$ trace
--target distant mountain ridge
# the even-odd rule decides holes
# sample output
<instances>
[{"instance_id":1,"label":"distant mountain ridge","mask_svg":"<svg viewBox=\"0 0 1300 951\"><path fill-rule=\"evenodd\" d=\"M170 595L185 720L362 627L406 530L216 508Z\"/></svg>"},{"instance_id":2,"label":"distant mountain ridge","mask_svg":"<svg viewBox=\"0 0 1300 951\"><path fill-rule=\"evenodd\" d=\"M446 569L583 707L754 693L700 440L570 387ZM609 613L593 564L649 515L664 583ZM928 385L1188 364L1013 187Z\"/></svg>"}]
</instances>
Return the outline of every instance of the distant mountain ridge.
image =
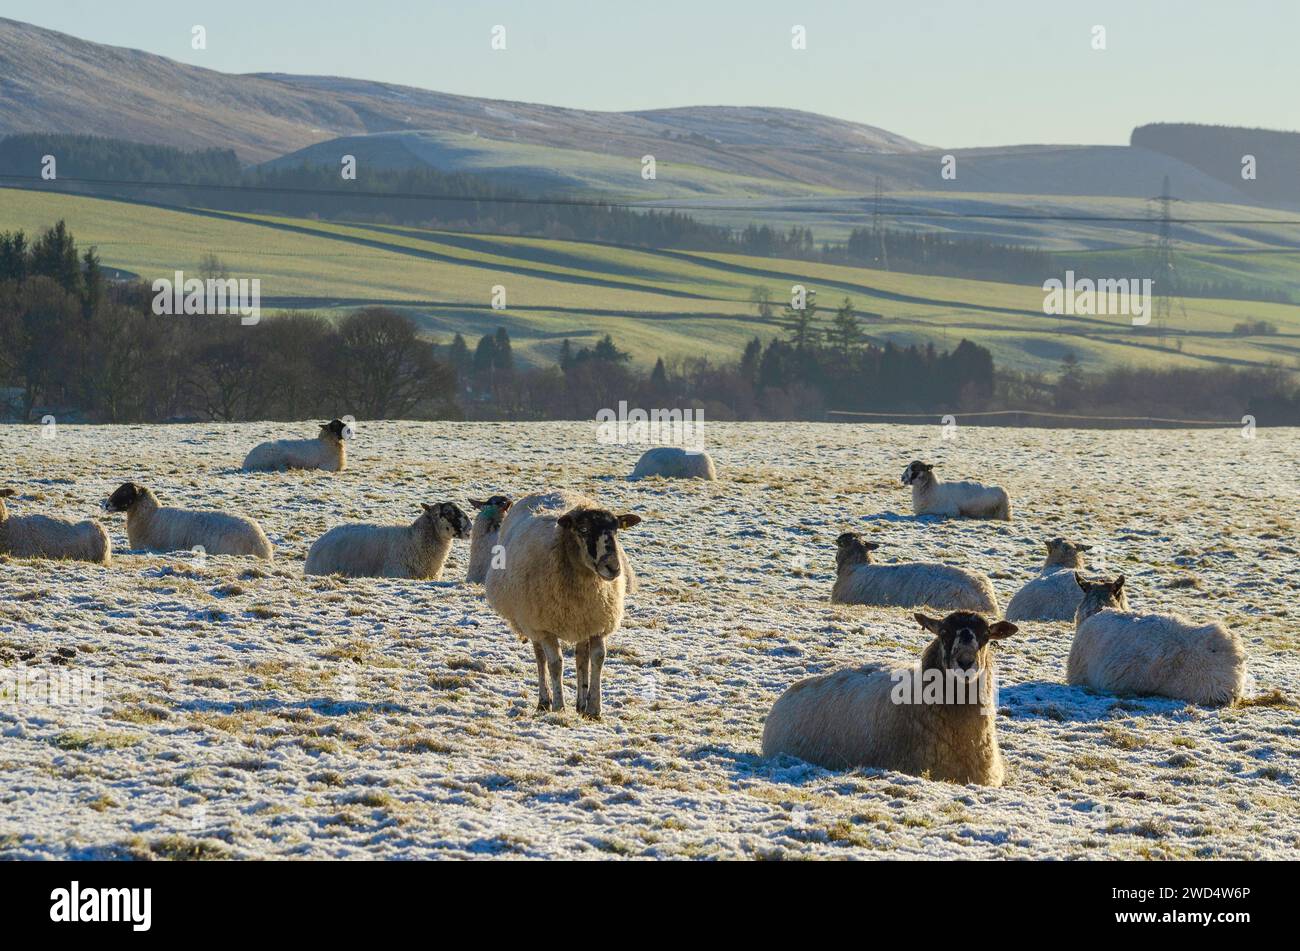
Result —
<instances>
[{"instance_id":1,"label":"distant mountain ridge","mask_svg":"<svg viewBox=\"0 0 1300 951\"><path fill-rule=\"evenodd\" d=\"M786 150L796 141L809 148L902 152L923 148L905 137L866 125L794 110L753 107L707 107L607 113L536 104L483 99L357 79L279 74L228 74L183 64L154 54L96 43L0 17L0 135L18 132L60 132L93 134L189 148L230 147L246 162L264 161L332 138L382 132L433 130L553 147L597 149L616 139L623 155L671 141L676 160L737 174L764 174L765 163L728 147Z\"/></svg>"},{"instance_id":2,"label":"distant mountain ridge","mask_svg":"<svg viewBox=\"0 0 1300 951\"><path fill-rule=\"evenodd\" d=\"M890 192L1008 195L1021 203L1036 196L1150 198L1167 175L1174 194L1186 200L1300 207L1300 198L1290 186L1300 165L1300 134L1178 125L1147 125L1134 131L1131 146L1025 145L977 149L936 149L873 126L785 108L716 106L606 112L471 97L358 79L273 73L229 74L183 64L151 53L100 44L0 17L0 136L22 132L76 133L196 150L209 148L232 149L243 163L337 165L342 154L353 154L372 167L403 168L426 166L445 172L470 172L531 194L577 194L689 203L702 199L746 202L810 198L869 199L877 185ZM1239 152L1257 146L1262 164L1259 181L1241 180ZM957 157L956 179L940 177L940 162L948 151ZM653 155L660 173L653 181L641 178L641 162Z\"/></svg>"}]
</instances>

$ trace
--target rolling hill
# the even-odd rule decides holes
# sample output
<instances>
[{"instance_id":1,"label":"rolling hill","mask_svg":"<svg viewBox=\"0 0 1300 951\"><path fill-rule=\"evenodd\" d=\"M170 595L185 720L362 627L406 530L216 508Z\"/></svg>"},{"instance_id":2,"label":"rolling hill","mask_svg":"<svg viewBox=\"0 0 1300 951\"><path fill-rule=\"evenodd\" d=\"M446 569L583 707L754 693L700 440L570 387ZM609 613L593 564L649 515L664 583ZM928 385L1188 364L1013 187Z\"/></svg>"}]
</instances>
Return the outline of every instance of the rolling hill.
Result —
<instances>
[{"instance_id":1,"label":"rolling hill","mask_svg":"<svg viewBox=\"0 0 1300 951\"><path fill-rule=\"evenodd\" d=\"M656 144L673 143L679 161L738 175L764 175L763 152L788 148L795 139L806 147L864 152L917 150L922 147L901 136L870 126L793 110L737 107L692 108L612 113L467 97L377 82L334 77L263 74L233 75L190 66L154 54L96 43L0 17L0 130L0 134L28 131L87 133L186 147L230 147L247 162L265 161L318 142L340 137L408 130L434 130L553 148L583 148L617 138L626 154L639 156Z\"/></svg>"},{"instance_id":2,"label":"rolling hill","mask_svg":"<svg viewBox=\"0 0 1300 951\"><path fill-rule=\"evenodd\" d=\"M786 109L718 106L612 113L476 98L338 77L221 73L0 18L0 135L24 131L69 132L193 148L231 148L245 164L337 166L341 154L354 154L364 167L460 170L532 194L616 198L646 207L672 207L736 229L753 222L815 228L817 241L836 240L871 220L877 183L887 191L879 206L887 228L934 230L1034 245L1055 254L1062 270L1126 269L1153 233L1149 201L1167 175L1181 217L1206 220L1172 228L1179 272L1194 280L1246 281L1286 293L1300 282L1300 227L1287 194L1248 188L1227 160L1252 143L1293 150L1287 133L1180 126L1139 130L1131 146L1031 145L956 151L956 179L939 175L944 151L868 125ZM1124 322L1045 318L1039 288L788 260L435 230L140 204L7 188L0 190L0 228L40 229L61 218L113 268L148 278L195 267L204 253L215 252L238 274L261 278L266 306L338 311L374 302L402 307L436 337L508 327L524 361L549 362L564 336L581 342L609 332L642 363L677 354L732 360L748 339L781 332L774 319L760 320L748 300L757 285L784 300L793 282L816 286L826 307L849 295L871 317L867 330L876 341L954 343L965 335L989 347L1001 366L1051 373L1068 350L1090 368L1125 363L1295 364L1300 336L1300 307L1190 298L1175 317L1176 338L1136 332ZM1262 319L1281 331L1266 337L1237 337L1234 324ZM508 309L494 312L486 302L497 283L508 288ZM643 154L655 155L659 174L650 182L639 174Z\"/></svg>"},{"instance_id":3,"label":"rolling hill","mask_svg":"<svg viewBox=\"0 0 1300 951\"><path fill-rule=\"evenodd\" d=\"M1009 207L1025 196L1151 197L1167 174L1175 194L1186 200L1299 207L1300 197L1245 186L1232 168L1220 168L1148 134L1136 135L1132 146L1014 145L993 149L948 149L925 146L899 134L863 124L791 109L724 106L605 112L469 97L358 79L273 73L235 75L189 66L157 55L88 41L0 17L0 135L19 132L68 132L195 148L232 148L244 162L318 162L334 166L346 152L387 168L426 164L447 171L483 172L536 193L597 193L624 198L670 201L722 196L754 202L832 194L859 199L880 184L890 192L929 192L938 200L969 193L1005 196ZM1251 130L1209 130L1196 135L1235 149L1244 135L1280 136ZM654 154L661 172L652 183L640 179L641 157ZM946 153L957 157L957 179L941 178L940 163Z\"/></svg>"},{"instance_id":4,"label":"rolling hill","mask_svg":"<svg viewBox=\"0 0 1300 951\"><path fill-rule=\"evenodd\" d=\"M779 302L796 282L815 288L825 308L851 296L873 340L953 346L965 336L990 348L1000 366L1053 374L1068 350L1091 370L1119 364L1264 366L1274 362L1293 368L1300 353L1300 306L1189 298L1163 340L1151 330L1135 331L1126 318L1064 319L1043 316L1043 291L1034 287L739 255L630 248L586 242L465 233L180 209L5 188L0 194L0 230L23 229L30 233L64 218L81 245L96 245L105 264L151 280L179 269L196 271L204 253L215 252L236 276L261 278L264 309L312 309L336 313L376 302L401 308L438 340L459 332L473 337L505 325L521 359L534 365L553 361L562 338L587 343L608 332L644 366L658 357L702 356L730 362L754 335L767 339L783 332L776 319L759 319L749 297L755 287L766 287ZM1237 257L1294 277L1296 261L1244 251ZM1279 327L1276 335L1246 337L1233 335L1236 322L1265 319ZM495 285L507 288L507 309L493 311L489 302ZM1202 267L1222 266L1213 253L1204 253Z\"/></svg>"}]
</instances>

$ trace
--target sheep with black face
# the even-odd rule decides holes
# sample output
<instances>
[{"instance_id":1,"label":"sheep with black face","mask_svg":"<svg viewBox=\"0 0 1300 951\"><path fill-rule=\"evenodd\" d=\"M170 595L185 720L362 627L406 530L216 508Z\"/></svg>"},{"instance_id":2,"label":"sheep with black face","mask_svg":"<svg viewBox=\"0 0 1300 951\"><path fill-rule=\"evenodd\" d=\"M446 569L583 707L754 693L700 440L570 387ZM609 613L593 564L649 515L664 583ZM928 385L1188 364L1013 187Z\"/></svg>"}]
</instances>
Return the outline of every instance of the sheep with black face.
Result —
<instances>
[{"instance_id":1,"label":"sheep with black face","mask_svg":"<svg viewBox=\"0 0 1300 951\"><path fill-rule=\"evenodd\" d=\"M345 470L347 459L346 442L353 435L353 426L339 419L334 419L320 425L319 435L313 439L289 439L264 442L253 448L245 458L242 468L246 471L279 471L291 469L317 469L334 472Z\"/></svg>"},{"instance_id":2,"label":"sheep with black face","mask_svg":"<svg viewBox=\"0 0 1300 951\"><path fill-rule=\"evenodd\" d=\"M512 503L511 498L497 493L485 500L469 499L476 511L470 536L470 553L466 581L472 583L483 584L494 552L497 547L500 526Z\"/></svg>"},{"instance_id":3,"label":"sheep with black face","mask_svg":"<svg viewBox=\"0 0 1300 951\"><path fill-rule=\"evenodd\" d=\"M776 701L767 718L761 739L764 757L786 754L832 770L868 767L892 770L942 781L999 786L1004 782L1005 767L998 743L996 727L996 674L991 643L1016 633L1016 626L1006 621L989 622L978 613L954 612L940 620L916 613L915 620L934 637L915 666L896 670L877 664L806 679L793 685Z\"/></svg>"},{"instance_id":4,"label":"sheep with black face","mask_svg":"<svg viewBox=\"0 0 1300 951\"><path fill-rule=\"evenodd\" d=\"M989 579L981 573L940 563L912 562L888 564L873 564L871 553L881 547L857 534L845 532L837 538L837 576L830 599L833 603L905 607L930 607L937 610L960 610L994 612L998 610L997 595Z\"/></svg>"},{"instance_id":5,"label":"sheep with black face","mask_svg":"<svg viewBox=\"0 0 1300 951\"><path fill-rule=\"evenodd\" d=\"M251 518L214 511L195 511L162 506L153 492L140 484L129 482L122 484L103 504L106 511L126 513L128 539L132 548L159 551L201 550L210 555L249 555L268 560L273 558L272 546L259 524Z\"/></svg>"},{"instance_id":6,"label":"sheep with black face","mask_svg":"<svg viewBox=\"0 0 1300 951\"><path fill-rule=\"evenodd\" d=\"M1075 581L1075 571L1084 567L1084 554L1092 549L1090 545L1070 542L1058 536L1045 541L1047 554L1038 576L1028 582L1013 596L1006 609L1006 617L1010 620L1071 621L1074 617L1083 593Z\"/></svg>"},{"instance_id":7,"label":"sheep with black face","mask_svg":"<svg viewBox=\"0 0 1300 951\"><path fill-rule=\"evenodd\" d=\"M581 714L598 719L601 713L601 675L605 654L605 641L621 624L629 571L618 533L642 521L636 514L615 514L582 495L561 491L528 496L511 506L500 528L501 564L492 563L484 580L487 601L517 635L533 644L537 673L539 710L564 710L561 644L573 644L577 674L576 710Z\"/></svg>"},{"instance_id":8,"label":"sheep with black face","mask_svg":"<svg viewBox=\"0 0 1300 951\"><path fill-rule=\"evenodd\" d=\"M423 513L412 523L392 525L357 523L336 526L317 539L309 550L304 569L305 574L315 575L337 574L352 577L377 577L440 580L453 540L467 538L471 530L470 520L454 502L443 502L438 504L422 504Z\"/></svg>"},{"instance_id":9,"label":"sheep with black face","mask_svg":"<svg viewBox=\"0 0 1300 951\"><path fill-rule=\"evenodd\" d=\"M942 482L934 472L934 466L917 460L909 464L901 476L902 484L911 486L914 513L918 515L931 514L942 516L1010 520L1011 511L1008 493L999 486L986 486L977 482Z\"/></svg>"},{"instance_id":10,"label":"sheep with black face","mask_svg":"<svg viewBox=\"0 0 1300 951\"><path fill-rule=\"evenodd\" d=\"M1075 581L1083 594L1076 613L1076 630L1067 663L1066 680L1070 685L1086 685L1094 690L1123 695L1160 695L1209 706L1228 705L1243 696L1246 682L1246 653L1240 637L1217 620L1200 625L1173 614L1141 614L1129 611L1123 574L1112 581L1089 581L1076 574Z\"/></svg>"}]
</instances>

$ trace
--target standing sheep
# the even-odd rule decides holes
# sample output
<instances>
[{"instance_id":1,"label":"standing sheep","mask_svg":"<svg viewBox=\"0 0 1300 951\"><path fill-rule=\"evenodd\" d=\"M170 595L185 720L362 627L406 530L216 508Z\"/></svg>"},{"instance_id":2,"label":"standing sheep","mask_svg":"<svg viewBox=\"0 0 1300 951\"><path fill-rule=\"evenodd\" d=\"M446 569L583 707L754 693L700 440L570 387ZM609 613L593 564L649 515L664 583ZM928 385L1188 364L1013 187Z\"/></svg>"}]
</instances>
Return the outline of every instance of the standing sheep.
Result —
<instances>
[{"instance_id":1,"label":"standing sheep","mask_svg":"<svg viewBox=\"0 0 1300 951\"><path fill-rule=\"evenodd\" d=\"M338 418L320 426L320 432L316 439L282 440L264 442L253 448L245 458L242 468L246 471L274 471L290 469L318 469L334 472L344 471L346 464L346 439L351 437L352 427Z\"/></svg>"},{"instance_id":2,"label":"standing sheep","mask_svg":"<svg viewBox=\"0 0 1300 951\"><path fill-rule=\"evenodd\" d=\"M913 509L916 515L933 514L948 517L962 517L1007 520L1011 518L1010 502L1005 490L996 486L988 486L975 482L944 483L933 473L933 465L914 460L904 471L901 478L902 484L912 486Z\"/></svg>"},{"instance_id":3,"label":"standing sheep","mask_svg":"<svg viewBox=\"0 0 1300 951\"><path fill-rule=\"evenodd\" d=\"M1024 585L1012 598L1007 607L1006 616L1007 620L1069 621L1074 619L1082 593L1075 579L1076 570L1084 567L1083 553L1092 549L1090 545L1072 543L1058 537L1046 541L1047 556L1038 576Z\"/></svg>"},{"instance_id":4,"label":"standing sheep","mask_svg":"<svg viewBox=\"0 0 1300 951\"><path fill-rule=\"evenodd\" d=\"M1137 614L1129 611L1122 574L1114 582L1091 582L1075 576L1083 595L1076 614L1076 631L1067 663L1066 680L1070 685L1085 685L1097 691L1126 695L1160 695L1208 706L1228 705L1243 695L1245 684L1245 650L1238 635L1218 622L1196 625L1171 614Z\"/></svg>"},{"instance_id":5,"label":"standing sheep","mask_svg":"<svg viewBox=\"0 0 1300 951\"><path fill-rule=\"evenodd\" d=\"M338 526L325 533L312 545L307 556L304 571L308 575L338 574L353 577L378 577L440 580L453 540L467 537L471 529L470 520L455 503L443 502L437 505L422 504L423 514L410 525L383 525L356 523Z\"/></svg>"},{"instance_id":6,"label":"standing sheep","mask_svg":"<svg viewBox=\"0 0 1300 951\"><path fill-rule=\"evenodd\" d=\"M714 462L708 453L701 451L690 451L677 447L657 447L644 452L628 478L634 480L655 476L666 478L699 479L709 481L717 481L717 476Z\"/></svg>"},{"instance_id":7,"label":"standing sheep","mask_svg":"<svg viewBox=\"0 0 1300 951\"><path fill-rule=\"evenodd\" d=\"M193 550L199 548L209 555L249 555L270 561L273 557L272 546L258 523L250 518L213 511L193 511L161 506L152 490L134 483L128 482L121 485L103 504L106 511L126 513L128 538L132 548L159 551Z\"/></svg>"},{"instance_id":8,"label":"standing sheep","mask_svg":"<svg viewBox=\"0 0 1300 951\"><path fill-rule=\"evenodd\" d=\"M978 614L956 611L941 621L916 613L915 620L935 636L914 667L895 671L878 664L806 679L793 685L775 702L765 722L762 739L762 756L790 755L830 770L864 767L887 769L942 781L1000 786L1004 780L1005 768L996 733L996 671L989 642L1015 634L1016 626L1003 620L991 624Z\"/></svg>"},{"instance_id":9,"label":"standing sheep","mask_svg":"<svg viewBox=\"0 0 1300 951\"><path fill-rule=\"evenodd\" d=\"M494 495L486 500L469 499L476 511L470 536L470 553L466 581L470 583L483 584L498 540L499 528L512 503L511 499L503 495Z\"/></svg>"},{"instance_id":10,"label":"standing sheep","mask_svg":"<svg viewBox=\"0 0 1300 951\"><path fill-rule=\"evenodd\" d=\"M103 526L92 520L73 522L42 515L11 516L2 496L0 498L0 553L19 558L66 559L84 561L106 565L111 563L111 541Z\"/></svg>"},{"instance_id":11,"label":"standing sheep","mask_svg":"<svg viewBox=\"0 0 1300 951\"><path fill-rule=\"evenodd\" d=\"M881 546L852 533L843 533L837 539L837 577L831 593L831 603L905 607L929 606L937 610L962 610L996 613L998 609L996 594L988 578L979 573L935 563L872 564L870 553Z\"/></svg>"},{"instance_id":12,"label":"standing sheep","mask_svg":"<svg viewBox=\"0 0 1300 951\"><path fill-rule=\"evenodd\" d=\"M601 713L601 673L605 655L605 639L621 624L627 580L627 560L616 534L641 522L636 514L615 515L584 496L561 491L527 496L510 508L499 532L499 542L504 548L504 566L488 570L485 585L488 602L518 636L533 643L538 679L538 710L564 710L561 642L574 644L577 686L576 707L579 713L597 719Z\"/></svg>"}]
</instances>

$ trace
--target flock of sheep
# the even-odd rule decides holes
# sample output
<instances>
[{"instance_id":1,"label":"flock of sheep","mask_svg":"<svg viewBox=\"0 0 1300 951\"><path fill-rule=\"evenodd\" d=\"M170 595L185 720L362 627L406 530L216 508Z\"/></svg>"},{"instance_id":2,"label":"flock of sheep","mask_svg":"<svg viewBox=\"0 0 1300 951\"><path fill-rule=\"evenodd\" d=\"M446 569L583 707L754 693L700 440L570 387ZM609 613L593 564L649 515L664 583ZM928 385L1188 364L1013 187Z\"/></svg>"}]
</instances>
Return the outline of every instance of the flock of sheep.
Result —
<instances>
[{"instance_id":1,"label":"flock of sheep","mask_svg":"<svg viewBox=\"0 0 1300 951\"><path fill-rule=\"evenodd\" d=\"M942 620L918 613L913 617L933 638L913 668L899 671L877 664L806 679L782 693L767 716L762 739L763 756L791 755L828 768L881 767L952 782L1001 785L1005 770L987 690L996 676L990 643L1017 633L1016 620L1075 621L1065 681L1109 693L1163 695L1205 705L1229 704L1244 693L1246 657L1239 637L1219 623L1193 624L1171 614L1131 612L1122 575L1112 580L1088 580L1080 575L1089 546L1052 538L1040 574L1013 596L1001 621L996 593L985 574L936 563L873 564L871 553L880 546L847 531L837 539L837 575L830 597L836 603L950 611ZM470 502L477 513L472 521L453 501L427 505L411 525L342 524L311 544L304 573L439 580L454 539L470 539L468 582L483 584L488 603L522 639L533 643L540 710L564 710L563 645L572 645L576 670L575 708L586 717L600 717L605 640L621 625L626 593L635 590L635 576L619 535L642 520L633 513L615 514L582 495L555 490L513 500L504 494ZM125 514L131 548L273 558L272 545L256 521L243 515L165 507L148 487L128 481L103 502L106 511ZM65 558L110 564L110 537L97 521L70 522L41 515L11 516L0 491L0 553L21 558ZM916 460L902 473L917 514L1010 520L1012 507L1006 490L973 482L943 483L928 464ZM244 470L345 469L350 425L337 419L322 425L316 439L263 442L246 455ZM630 477L717 478L709 455L659 447L644 454ZM925 690L899 694L913 681Z\"/></svg>"},{"instance_id":2,"label":"flock of sheep","mask_svg":"<svg viewBox=\"0 0 1300 951\"><path fill-rule=\"evenodd\" d=\"M1005 620L990 622L982 614L998 614L997 596L987 575L938 563L872 564L871 552L880 547L851 532L837 538L837 576L832 592L832 602L895 607L929 607L953 612L941 620L916 613L915 620L934 637L912 670L898 671L877 664L807 679L792 686L775 703L764 726L763 755L788 754L833 769L872 765L953 782L1001 785L1006 770L998 744L991 694L996 676L989 644L1018 632L1014 621L1075 621L1075 633L1066 667L1066 682L1120 695L1161 695L1207 705L1225 705L1241 697L1245 686L1245 654L1240 638L1218 622L1196 625L1172 614L1131 612L1122 574L1113 580L1088 580L1078 574L1089 546L1057 538L1046 540L1047 556L1039 575L1018 591L1008 605ZM929 464L914 460L904 471L900 481L912 488L915 514L1010 520L1011 508L1006 490L973 482L942 483ZM898 686L912 682L938 685L932 693L900 695Z\"/></svg>"}]
</instances>

